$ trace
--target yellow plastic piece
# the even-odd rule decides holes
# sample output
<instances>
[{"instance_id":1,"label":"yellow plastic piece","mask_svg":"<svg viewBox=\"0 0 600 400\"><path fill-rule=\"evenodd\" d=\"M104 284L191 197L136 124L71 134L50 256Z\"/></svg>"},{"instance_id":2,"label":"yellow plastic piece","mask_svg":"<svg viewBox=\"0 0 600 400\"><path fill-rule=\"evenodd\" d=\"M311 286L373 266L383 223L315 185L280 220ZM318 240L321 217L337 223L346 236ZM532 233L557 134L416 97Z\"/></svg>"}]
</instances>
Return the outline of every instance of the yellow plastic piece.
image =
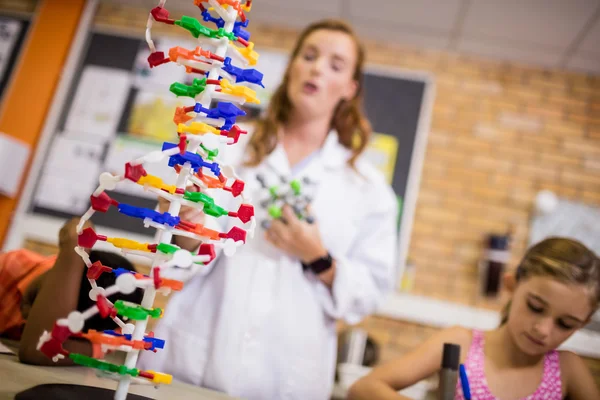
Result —
<instances>
[{"instance_id":1,"label":"yellow plastic piece","mask_svg":"<svg viewBox=\"0 0 600 400\"><path fill-rule=\"evenodd\" d=\"M106 241L112 244L116 247L120 248L124 248L133 250L137 250L149 252L148 245L147 243L141 243L130 239L122 238L108 238Z\"/></svg>"},{"instance_id":2,"label":"yellow plastic piece","mask_svg":"<svg viewBox=\"0 0 600 400\"><path fill-rule=\"evenodd\" d=\"M220 130L216 128L205 123L199 122L193 122L188 125L182 123L178 124L178 128L177 129L178 133L184 133L201 134L212 133L218 135L220 134Z\"/></svg>"},{"instance_id":3,"label":"yellow plastic piece","mask_svg":"<svg viewBox=\"0 0 600 400\"><path fill-rule=\"evenodd\" d=\"M149 371L146 372L154 374L154 378L152 381L153 383L162 384L171 384L172 382L172 376L168 374L147 370Z\"/></svg>"},{"instance_id":4,"label":"yellow plastic piece","mask_svg":"<svg viewBox=\"0 0 600 400\"><path fill-rule=\"evenodd\" d=\"M255 51L254 50L254 43L252 42L248 42L248 46L246 47L236 47L236 48L239 52L249 63L249 65L253 66L256 65L259 57L259 54Z\"/></svg>"},{"instance_id":5,"label":"yellow plastic piece","mask_svg":"<svg viewBox=\"0 0 600 400\"><path fill-rule=\"evenodd\" d=\"M142 176L137 182L137 183L141 185L146 185L166 191L172 194L176 191L177 187L174 185L168 185L163 182L161 178L151 175Z\"/></svg>"},{"instance_id":6,"label":"yellow plastic piece","mask_svg":"<svg viewBox=\"0 0 600 400\"><path fill-rule=\"evenodd\" d=\"M251 103L260 104L260 100L256 96L256 92L253 90L247 87L239 85L232 85L228 80L223 78L220 82L220 85L222 89L222 93L243 97L247 102Z\"/></svg>"}]
</instances>

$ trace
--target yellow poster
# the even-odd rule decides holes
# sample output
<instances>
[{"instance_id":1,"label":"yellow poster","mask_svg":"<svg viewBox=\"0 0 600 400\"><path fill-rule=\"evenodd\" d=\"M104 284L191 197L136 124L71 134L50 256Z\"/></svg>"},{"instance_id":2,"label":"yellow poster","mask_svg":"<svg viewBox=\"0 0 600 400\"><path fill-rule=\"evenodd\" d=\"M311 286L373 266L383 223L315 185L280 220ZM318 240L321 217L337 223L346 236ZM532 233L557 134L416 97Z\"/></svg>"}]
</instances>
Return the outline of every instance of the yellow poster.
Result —
<instances>
[{"instance_id":1,"label":"yellow poster","mask_svg":"<svg viewBox=\"0 0 600 400\"><path fill-rule=\"evenodd\" d=\"M395 136L379 133L374 133L370 142L365 152L367 159L384 174L388 183L392 184L399 145L398 140Z\"/></svg>"}]
</instances>

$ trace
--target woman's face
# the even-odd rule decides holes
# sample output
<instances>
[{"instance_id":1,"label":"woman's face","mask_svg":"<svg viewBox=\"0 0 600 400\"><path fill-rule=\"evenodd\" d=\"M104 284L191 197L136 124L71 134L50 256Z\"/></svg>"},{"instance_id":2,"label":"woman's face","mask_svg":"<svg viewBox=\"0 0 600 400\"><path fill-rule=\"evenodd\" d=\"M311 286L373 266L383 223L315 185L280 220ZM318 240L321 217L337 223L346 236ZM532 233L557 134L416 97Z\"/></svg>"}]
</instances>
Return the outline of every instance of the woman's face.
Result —
<instances>
[{"instance_id":1,"label":"woman's face","mask_svg":"<svg viewBox=\"0 0 600 400\"><path fill-rule=\"evenodd\" d=\"M353 98L357 89L357 83L353 78L357 60L357 47L353 38L346 33L330 30L320 29L309 34L304 41L297 56L293 59L290 67L287 91L295 112L305 117L312 118L323 116L331 116L340 100L345 99L349 100Z\"/></svg>"}]
</instances>

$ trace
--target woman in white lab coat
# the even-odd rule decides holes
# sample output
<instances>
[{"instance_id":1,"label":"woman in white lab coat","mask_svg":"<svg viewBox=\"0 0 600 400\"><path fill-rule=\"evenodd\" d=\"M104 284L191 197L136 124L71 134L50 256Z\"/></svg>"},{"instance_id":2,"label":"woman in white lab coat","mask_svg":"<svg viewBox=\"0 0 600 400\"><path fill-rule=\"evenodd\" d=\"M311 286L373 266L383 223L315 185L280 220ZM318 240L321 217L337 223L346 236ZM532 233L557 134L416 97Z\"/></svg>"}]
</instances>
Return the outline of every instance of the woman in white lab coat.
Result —
<instances>
[{"instance_id":1,"label":"woman in white lab coat","mask_svg":"<svg viewBox=\"0 0 600 400\"><path fill-rule=\"evenodd\" d=\"M275 185L279 176L301 179L307 177L315 183L307 188L313 196L311 211L316 223L299 220L289 208L284 209L283 220L277 220L237 250L233 257L220 257L187 283L182 292L174 295L156 329L155 336L167 340L164 350L141 357L141 367L173 374L176 379L250 399L284 399L323 400L329 398L333 384L336 355L336 319L355 324L374 311L387 291L392 288L395 268L397 203L393 192L381 174L359 157L369 140L370 128L361 110L361 81L364 53L351 29L339 21L321 21L310 26L302 33L294 49L281 86L274 95L264 119L258 122L244 147L245 165L238 172L245 181L252 199L258 202L264 195L256 176L260 175ZM254 203L258 221L266 218L266 210ZM188 248L195 244L178 242Z\"/></svg>"}]
</instances>

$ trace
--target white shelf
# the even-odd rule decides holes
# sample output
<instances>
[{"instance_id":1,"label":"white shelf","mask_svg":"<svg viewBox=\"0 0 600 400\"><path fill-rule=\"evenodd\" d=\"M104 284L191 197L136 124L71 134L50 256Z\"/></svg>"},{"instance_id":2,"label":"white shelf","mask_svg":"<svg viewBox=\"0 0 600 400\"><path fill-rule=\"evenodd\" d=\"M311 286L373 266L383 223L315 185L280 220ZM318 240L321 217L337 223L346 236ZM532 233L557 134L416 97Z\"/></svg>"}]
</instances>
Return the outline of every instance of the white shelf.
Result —
<instances>
[{"instance_id":1,"label":"white shelf","mask_svg":"<svg viewBox=\"0 0 600 400\"><path fill-rule=\"evenodd\" d=\"M375 314L380 316L434 327L443 328L455 325L460 325L472 329L489 330L497 327L500 321L499 313L492 311L468 306L405 293L393 293ZM600 359L600 333L589 330L580 330L562 345L559 349L571 351L581 356Z\"/></svg>"}]
</instances>

